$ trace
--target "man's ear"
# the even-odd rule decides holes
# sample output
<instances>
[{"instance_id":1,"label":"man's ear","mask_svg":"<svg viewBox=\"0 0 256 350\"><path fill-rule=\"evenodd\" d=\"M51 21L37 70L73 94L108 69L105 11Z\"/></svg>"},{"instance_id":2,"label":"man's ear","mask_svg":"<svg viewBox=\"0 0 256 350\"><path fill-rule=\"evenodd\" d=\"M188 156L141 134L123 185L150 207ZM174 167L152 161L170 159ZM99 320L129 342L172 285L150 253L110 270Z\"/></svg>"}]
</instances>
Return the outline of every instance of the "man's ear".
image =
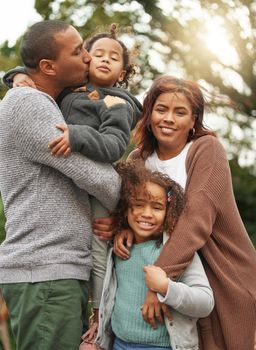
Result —
<instances>
[{"instance_id":1,"label":"man's ear","mask_svg":"<svg viewBox=\"0 0 256 350\"><path fill-rule=\"evenodd\" d=\"M55 67L54 65L54 61L52 60L46 59L42 59L39 63L39 67L42 72L47 75L54 76L56 75Z\"/></svg>"}]
</instances>

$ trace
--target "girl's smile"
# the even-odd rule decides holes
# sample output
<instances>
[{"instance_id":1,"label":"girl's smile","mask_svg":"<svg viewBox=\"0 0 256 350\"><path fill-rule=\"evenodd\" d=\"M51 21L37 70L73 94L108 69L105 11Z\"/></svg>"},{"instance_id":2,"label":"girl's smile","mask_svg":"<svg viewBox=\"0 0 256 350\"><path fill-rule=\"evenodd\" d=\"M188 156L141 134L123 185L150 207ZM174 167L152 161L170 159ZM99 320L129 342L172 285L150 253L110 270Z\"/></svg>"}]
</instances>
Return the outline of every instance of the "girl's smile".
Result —
<instances>
[{"instance_id":1,"label":"girl's smile","mask_svg":"<svg viewBox=\"0 0 256 350\"><path fill-rule=\"evenodd\" d=\"M165 217L166 212L167 198L164 188L157 184L152 182L146 182L145 188L141 189L139 188L135 199L132 203L128 210L127 215L128 223L134 233L136 243L141 243L153 239L155 239L156 235L162 232L162 228Z\"/></svg>"}]
</instances>

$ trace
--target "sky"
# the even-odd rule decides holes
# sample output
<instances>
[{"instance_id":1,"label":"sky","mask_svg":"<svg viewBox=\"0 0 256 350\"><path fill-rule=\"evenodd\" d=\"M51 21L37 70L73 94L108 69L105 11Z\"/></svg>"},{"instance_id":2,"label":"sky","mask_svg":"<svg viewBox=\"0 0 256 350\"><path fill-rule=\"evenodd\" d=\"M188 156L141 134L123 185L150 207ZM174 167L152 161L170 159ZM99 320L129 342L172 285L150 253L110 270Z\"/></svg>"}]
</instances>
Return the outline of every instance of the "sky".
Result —
<instances>
[{"instance_id":1,"label":"sky","mask_svg":"<svg viewBox=\"0 0 256 350\"><path fill-rule=\"evenodd\" d=\"M11 47L14 44L17 38L19 37L26 31L27 27L38 21L42 20L41 19L34 9L34 4L35 0L1 0L0 3L0 45L6 40L8 40Z\"/></svg>"}]
</instances>

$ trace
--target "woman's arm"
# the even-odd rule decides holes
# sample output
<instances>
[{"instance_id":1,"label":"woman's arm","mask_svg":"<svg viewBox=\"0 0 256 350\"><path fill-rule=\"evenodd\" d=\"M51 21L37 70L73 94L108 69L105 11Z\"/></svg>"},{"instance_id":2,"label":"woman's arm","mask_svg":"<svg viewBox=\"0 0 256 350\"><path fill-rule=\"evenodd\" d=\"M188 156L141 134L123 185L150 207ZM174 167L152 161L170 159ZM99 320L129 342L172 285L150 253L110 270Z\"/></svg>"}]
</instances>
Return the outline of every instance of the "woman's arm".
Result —
<instances>
[{"instance_id":1,"label":"woman's arm","mask_svg":"<svg viewBox=\"0 0 256 350\"><path fill-rule=\"evenodd\" d=\"M187 204L183 211L171 236L165 244L156 264L165 270L171 279L175 279L181 275L192 260L195 252L203 247L210 242L216 218L219 212L219 207L230 192L231 182L231 178L229 168L224 149L215 137L208 136L204 136L194 142L189 152L187 162L187 171L188 175L186 188Z\"/></svg>"}]
</instances>

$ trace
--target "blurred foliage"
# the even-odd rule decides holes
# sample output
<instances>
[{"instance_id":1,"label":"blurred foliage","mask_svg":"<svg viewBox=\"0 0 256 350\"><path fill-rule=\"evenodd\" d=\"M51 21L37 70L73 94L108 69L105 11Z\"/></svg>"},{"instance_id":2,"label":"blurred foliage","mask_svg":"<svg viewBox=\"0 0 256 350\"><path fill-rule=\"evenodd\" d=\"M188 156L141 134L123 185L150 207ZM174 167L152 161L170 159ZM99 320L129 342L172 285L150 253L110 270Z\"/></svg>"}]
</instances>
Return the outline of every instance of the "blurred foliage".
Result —
<instances>
[{"instance_id":1,"label":"blurred foliage","mask_svg":"<svg viewBox=\"0 0 256 350\"><path fill-rule=\"evenodd\" d=\"M238 165L238 160L234 158L230 161L230 165L235 196L239 211L252 241L256 248L256 222L255 218L256 198L256 178L248 168L243 168Z\"/></svg>"},{"instance_id":2,"label":"blurred foliage","mask_svg":"<svg viewBox=\"0 0 256 350\"><path fill-rule=\"evenodd\" d=\"M191 1L183 0L141 0L133 1L121 0L117 1L107 0L35 0L35 8L43 19L59 19L64 20L74 25L85 39L89 37L96 31L101 31L108 28L112 22L119 23L121 38L138 52L136 60L139 70L135 83L131 88L132 93L141 94L146 91L155 77L164 74L169 74L199 81L212 94L208 96L212 106L212 112L206 122L221 136L231 162L235 193L241 213L250 234L255 236L256 232L255 221L253 214L255 203L256 148L255 134L256 122L255 118L256 114L256 2L245 0L220 0L216 1L200 0ZM0 47L0 63L1 71L5 71L21 62L17 53L19 40L13 48L6 43ZM0 98L7 90L0 84ZM236 109L229 108L233 100L236 104ZM251 167L247 166L250 159ZM239 164L246 165L243 169Z\"/></svg>"}]
</instances>

